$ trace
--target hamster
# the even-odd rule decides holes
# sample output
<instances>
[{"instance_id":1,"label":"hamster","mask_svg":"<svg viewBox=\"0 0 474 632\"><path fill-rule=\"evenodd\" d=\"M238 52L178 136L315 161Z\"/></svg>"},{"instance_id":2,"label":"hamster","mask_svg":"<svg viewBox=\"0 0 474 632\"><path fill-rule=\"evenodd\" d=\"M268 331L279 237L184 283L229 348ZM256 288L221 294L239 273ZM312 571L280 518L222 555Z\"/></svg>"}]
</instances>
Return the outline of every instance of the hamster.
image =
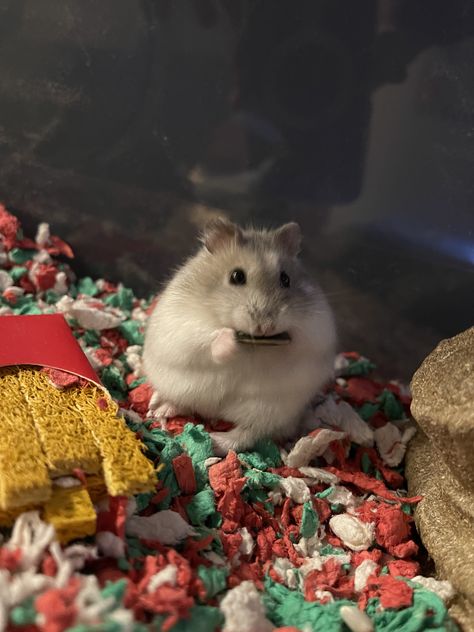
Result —
<instances>
[{"instance_id":1,"label":"hamster","mask_svg":"<svg viewBox=\"0 0 474 632\"><path fill-rule=\"evenodd\" d=\"M292 434L307 406L333 374L336 338L333 314L322 290L308 279L298 259L301 242L301 231L297 223L288 223L275 230L243 229L225 219L215 219L208 224L201 236L202 248L179 269L159 297L147 324L143 353L144 373L156 392L154 398L155 416L164 419L178 415L197 414L205 419L233 421L234 428L227 432L211 433L216 453L224 454L229 450L246 450L262 437L285 438ZM277 344L283 340L289 344Z\"/></svg>"}]
</instances>

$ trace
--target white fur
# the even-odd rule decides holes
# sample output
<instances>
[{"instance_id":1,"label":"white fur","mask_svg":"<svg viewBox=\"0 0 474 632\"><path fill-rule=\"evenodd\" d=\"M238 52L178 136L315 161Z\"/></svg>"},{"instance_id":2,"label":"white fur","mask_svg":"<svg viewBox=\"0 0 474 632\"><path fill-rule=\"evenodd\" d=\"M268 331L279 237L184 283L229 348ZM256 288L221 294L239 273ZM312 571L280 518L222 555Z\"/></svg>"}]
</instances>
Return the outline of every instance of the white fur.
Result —
<instances>
[{"instance_id":1,"label":"white fur","mask_svg":"<svg viewBox=\"0 0 474 632\"><path fill-rule=\"evenodd\" d=\"M229 263L213 259L213 255L202 250L179 271L165 289L149 319L144 346L143 359L145 373L158 394L159 404L172 404L176 409L196 413L207 419L224 419L234 423L237 428L225 433L215 433L213 438L219 452L251 447L258 439L269 436L288 436L296 426L304 408L333 374L335 331L332 313L321 291L316 289L308 301L293 305L291 299L284 299L284 290L273 290L268 280L280 264L275 255L236 252L228 255ZM292 339L290 345L269 347L234 343L228 332L255 330L256 324L246 307L251 303L259 306L261 317L276 332L289 331ZM228 269L243 259L249 274L248 287L242 290L227 286Z\"/></svg>"}]
</instances>

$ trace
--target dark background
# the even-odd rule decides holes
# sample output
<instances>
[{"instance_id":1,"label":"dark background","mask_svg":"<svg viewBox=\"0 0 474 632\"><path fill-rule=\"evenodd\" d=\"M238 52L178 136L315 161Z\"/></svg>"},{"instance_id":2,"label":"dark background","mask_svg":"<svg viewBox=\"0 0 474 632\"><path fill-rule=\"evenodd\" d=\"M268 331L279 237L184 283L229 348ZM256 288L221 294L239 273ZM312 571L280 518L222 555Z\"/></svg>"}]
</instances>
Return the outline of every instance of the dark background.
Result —
<instances>
[{"instance_id":1,"label":"dark background","mask_svg":"<svg viewBox=\"0 0 474 632\"><path fill-rule=\"evenodd\" d=\"M368 354L388 376L407 378L437 341L472 325L474 317L474 4L471 0L119 0L0 0L0 198L16 211L31 232L38 221L49 221L54 231L71 242L77 254L77 271L120 280L140 293L156 291L170 269L192 250L197 229L214 213L223 213L237 221L271 225L296 218L305 230L305 261L327 292L337 314L342 347Z\"/></svg>"}]
</instances>

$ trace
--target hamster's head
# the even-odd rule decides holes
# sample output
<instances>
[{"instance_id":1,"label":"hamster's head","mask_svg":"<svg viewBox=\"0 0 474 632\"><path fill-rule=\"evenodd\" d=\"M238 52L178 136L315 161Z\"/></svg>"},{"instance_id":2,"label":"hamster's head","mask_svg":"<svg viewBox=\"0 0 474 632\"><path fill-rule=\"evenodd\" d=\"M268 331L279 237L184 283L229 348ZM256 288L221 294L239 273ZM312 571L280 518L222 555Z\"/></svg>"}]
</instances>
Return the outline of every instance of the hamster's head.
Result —
<instances>
[{"instance_id":1,"label":"hamster's head","mask_svg":"<svg viewBox=\"0 0 474 632\"><path fill-rule=\"evenodd\" d=\"M217 219L209 223L201 236L203 246L197 255L185 267L186 290L199 301L200 307L216 327L227 327L250 336L266 337L287 333L292 340L324 335L324 329L333 327L330 309L321 290L309 282L298 259L301 243L301 231L297 223L288 223L275 230L244 230L227 220Z\"/></svg>"}]
</instances>

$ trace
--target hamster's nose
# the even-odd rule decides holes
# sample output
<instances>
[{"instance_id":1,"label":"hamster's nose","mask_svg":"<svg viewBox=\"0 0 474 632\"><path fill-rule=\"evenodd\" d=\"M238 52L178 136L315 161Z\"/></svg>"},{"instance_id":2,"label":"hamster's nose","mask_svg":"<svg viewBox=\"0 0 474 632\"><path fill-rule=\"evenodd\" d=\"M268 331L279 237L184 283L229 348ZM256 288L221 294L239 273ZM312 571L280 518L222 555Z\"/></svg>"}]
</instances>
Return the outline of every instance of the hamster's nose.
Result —
<instances>
[{"instance_id":1,"label":"hamster's nose","mask_svg":"<svg viewBox=\"0 0 474 632\"><path fill-rule=\"evenodd\" d=\"M275 333L275 328L273 323L268 321L262 321L257 324L255 331L255 335L263 336L267 336L272 335Z\"/></svg>"}]
</instances>

